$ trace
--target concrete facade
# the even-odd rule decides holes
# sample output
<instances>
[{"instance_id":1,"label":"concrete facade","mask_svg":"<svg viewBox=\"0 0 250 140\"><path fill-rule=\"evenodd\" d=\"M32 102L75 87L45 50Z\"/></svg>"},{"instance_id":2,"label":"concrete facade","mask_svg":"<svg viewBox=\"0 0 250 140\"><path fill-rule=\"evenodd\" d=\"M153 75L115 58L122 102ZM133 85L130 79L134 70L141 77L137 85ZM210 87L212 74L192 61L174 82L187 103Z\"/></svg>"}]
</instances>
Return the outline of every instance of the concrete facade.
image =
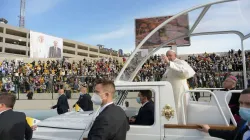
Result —
<instances>
[{"instance_id":1,"label":"concrete facade","mask_svg":"<svg viewBox=\"0 0 250 140\"><path fill-rule=\"evenodd\" d=\"M30 30L23 28L15 27L7 24L1 23L0 24L0 56L3 57L9 57L28 58L29 56L30 42L29 37L30 39ZM90 45L75 41L66 39L63 39L63 56L67 58L91 58L108 57L117 58L119 57L117 52L112 52L101 49L99 47Z\"/></svg>"}]
</instances>

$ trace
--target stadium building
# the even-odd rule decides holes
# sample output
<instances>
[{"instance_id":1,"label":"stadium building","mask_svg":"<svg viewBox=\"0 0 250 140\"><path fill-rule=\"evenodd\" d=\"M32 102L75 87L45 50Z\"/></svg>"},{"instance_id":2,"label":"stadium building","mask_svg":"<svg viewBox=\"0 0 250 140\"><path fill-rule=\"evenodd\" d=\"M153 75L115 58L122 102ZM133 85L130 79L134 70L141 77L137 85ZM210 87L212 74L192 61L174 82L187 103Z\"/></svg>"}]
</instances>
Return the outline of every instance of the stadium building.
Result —
<instances>
[{"instance_id":1,"label":"stadium building","mask_svg":"<svg viewBox=\"0 0 250 140\"><path fill-rule=\"evenodd\" d=\"M3 23L5 22L0 22L0 51L1 57L16 57L29 58L30 56L30 30L23 28L16 27ZM78 58L82 59L83 57L86 58L93 58L110 57L119 59L123 54L121 54L122 50L116 51L115 51L111 49L106 49L102 47L98 46L94 46L75 41L66 39L62 39L63 41L63 46L62 55L66 58Z\"/></svg>"}]
</instances>

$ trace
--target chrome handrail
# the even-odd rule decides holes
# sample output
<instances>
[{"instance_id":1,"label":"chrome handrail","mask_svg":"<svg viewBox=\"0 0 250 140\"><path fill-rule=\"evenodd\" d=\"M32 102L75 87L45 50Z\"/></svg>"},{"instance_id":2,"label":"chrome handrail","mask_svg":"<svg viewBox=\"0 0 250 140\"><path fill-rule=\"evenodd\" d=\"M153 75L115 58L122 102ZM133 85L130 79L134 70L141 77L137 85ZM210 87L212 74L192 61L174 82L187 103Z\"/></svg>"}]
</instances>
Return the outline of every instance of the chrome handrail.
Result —
<instances>
[{"instance_id":1,"label":"chrome handrail","mask_svg":"<svg viewBox=\"0 0 250 140\"><path fill-rule=\"evenodd\" d=\"M231 92L232 95L233 94L237 94L235 93L239 94L243 91L241 90L231 90L227 92L226 92L224 101L225 101L226 104L228 104L227 102L227 98ZM233 126L237 126L237 124L232 113L230 108L228 107L230 106L226 106L227 111L228 111L233 124L235 125Z\"/></svg>"},{"instance_id":2,"label":"chrome handrail","mask_svg":"<svg viewBox=\"0 0 250 140\"><path fill-rule=\"evenodd\" d=\"M219 111L221 114L227 126L229 126L229 124L224 114L224 112L223 112L221 107L215 94L212 92L208 90L188 90L181 94L181 99L182 109L183 123L186 124L186 117L185 113L184 100L184 95L191 92L204 92L209 93L213 96L214 96L215 101L219 110Z\"/></svg>"}]
</instances>

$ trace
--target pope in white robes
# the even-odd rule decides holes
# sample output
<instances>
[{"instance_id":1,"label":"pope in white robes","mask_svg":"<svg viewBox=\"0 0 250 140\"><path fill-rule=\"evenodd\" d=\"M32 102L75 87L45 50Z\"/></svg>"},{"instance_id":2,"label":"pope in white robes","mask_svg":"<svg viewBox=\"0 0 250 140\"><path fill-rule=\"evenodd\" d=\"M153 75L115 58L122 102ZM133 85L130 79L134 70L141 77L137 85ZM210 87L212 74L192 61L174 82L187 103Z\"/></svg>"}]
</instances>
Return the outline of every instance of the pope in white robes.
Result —
<instances>
[{"instance_id":1,"label":"pope in white robes","mask_svg":"<svg viewBox=\"0 0 250 140\"><path fill-rule=\"evenodd\" d=\"M195 71L192 68L186 61L178 59L176 56L176 52L172 50L170 50L165 54L168 56L163 56L163 60L167 66L167 69L162 78L163 81L167 81L171 83L173 90L175 101L176 111L177 117L179 124L182 124L182 115L181 98L181 94L188 90L189 90L187 80L195 75ZM188 95L184 97L186 97L189 95L187 94L185 95ZM186 101L187 97L185 100Z\"/></svg>"}]
</instances>

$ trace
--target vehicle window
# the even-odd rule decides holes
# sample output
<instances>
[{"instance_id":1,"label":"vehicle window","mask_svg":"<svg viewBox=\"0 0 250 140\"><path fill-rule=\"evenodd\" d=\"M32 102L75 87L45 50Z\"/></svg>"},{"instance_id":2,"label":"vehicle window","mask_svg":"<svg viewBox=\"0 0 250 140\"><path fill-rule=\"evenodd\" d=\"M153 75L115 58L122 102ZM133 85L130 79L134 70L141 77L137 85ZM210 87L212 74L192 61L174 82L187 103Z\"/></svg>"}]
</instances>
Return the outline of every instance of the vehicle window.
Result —
<instances>
[{"instance_id":1,"label":"vehicle window","mask_svg":"<svg viewBox=\"0 0 250 140\"><path fill-rule=\"evenodd\" d=\"M154 112L155 108L154 104L154 94L152 91L148 90L118 90L117 93L116 103L121 106L124 110L129 120L131 125L153 125L154 123Z\"/></svg>"}]
</instances>

